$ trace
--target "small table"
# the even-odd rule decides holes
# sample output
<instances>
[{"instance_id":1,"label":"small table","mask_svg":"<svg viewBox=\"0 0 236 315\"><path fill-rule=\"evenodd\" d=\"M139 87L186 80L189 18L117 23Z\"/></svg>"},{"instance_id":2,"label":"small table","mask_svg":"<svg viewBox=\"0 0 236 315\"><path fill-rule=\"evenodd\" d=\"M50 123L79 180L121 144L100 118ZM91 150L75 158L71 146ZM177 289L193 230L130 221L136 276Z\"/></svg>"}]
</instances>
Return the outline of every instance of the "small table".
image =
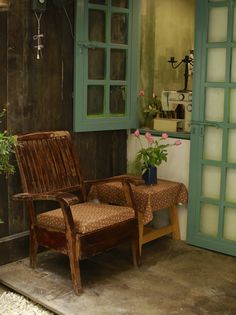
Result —
<instances>
[{"instance_id":1,"label":"small table","mask_svg":"<svg viewBox=\"0 0 236 315\"><path fill-rule=\"evenodd\" d=\"M139 223L139 243L140 253L141 255L142 245L159 237L172 233L173 239L180 239L179 225L176 207L179 203L183 204L187 203L188 197L188 193L184 184L182 183L159 179L158 184L149 186L144 184L138 185L131 184L135 202L139 215L138 219ZM92 186L89 196L90 199L96 198L102 202L123 205L127 202L126 201L121 183L117 182L112 183L108 183ZM157 211L164 208L169 208L170 224L159 229L155 229L145 226L148 223L152 220L154 211Z\"/></svg>"}]
</instances>

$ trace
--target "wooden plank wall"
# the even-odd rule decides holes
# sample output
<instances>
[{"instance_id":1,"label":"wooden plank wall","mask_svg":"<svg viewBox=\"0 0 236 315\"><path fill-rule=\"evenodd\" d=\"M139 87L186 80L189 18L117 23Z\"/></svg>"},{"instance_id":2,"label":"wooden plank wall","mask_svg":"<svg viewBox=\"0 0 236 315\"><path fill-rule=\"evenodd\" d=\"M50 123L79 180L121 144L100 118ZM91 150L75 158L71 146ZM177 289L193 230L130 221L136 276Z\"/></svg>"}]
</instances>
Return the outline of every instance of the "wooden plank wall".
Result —
<instances>
[{"instance_id":1,"label":"wooden plank wall","mask_svg":"<svg viewBox=\"0 0 236 315\"><path fill-rule=\"evenodd\" d=\"M37 22L31 7L31 0L11 1L10 10L6 13L0 12L0 109L7 101L8 105L7 128L11 133L18 134L42 130L60 130L64 129L72 131L73 111L73 86L74 42L68 21L63 8L54 6L52 1L47 1L47 10L41 17L41 30L44 35L43 42L44 47L42 51L43 56L40 60L36 60L36 50L33 46L37 43L32 39L37 31ZM126 131L119 131L94 132L82 133L73 133L73 138L83 173L84 178L102 178L126 172ZM0 176L0 215L4 220L4 224L0 224L0 244L2 238L27 230L27 216L21 204L11 201L12 194L21 191L18 173L6 180L4 176ZM72 24L74 23L74 1L68 0L65 7ZM15 258L11 256L11 260Z\"/></svg>"}]
</instances>

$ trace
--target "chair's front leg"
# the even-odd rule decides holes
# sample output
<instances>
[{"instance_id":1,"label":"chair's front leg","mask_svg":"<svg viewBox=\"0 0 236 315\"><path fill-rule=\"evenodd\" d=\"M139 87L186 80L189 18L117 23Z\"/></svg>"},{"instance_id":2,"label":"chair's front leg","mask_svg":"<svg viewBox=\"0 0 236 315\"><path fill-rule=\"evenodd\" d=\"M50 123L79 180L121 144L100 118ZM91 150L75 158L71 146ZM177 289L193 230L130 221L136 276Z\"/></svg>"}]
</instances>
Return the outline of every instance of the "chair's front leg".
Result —
<instances>
[{"instance_id":1,"label":"chair's front leg","mask_svg":"<svg viewBox=\"0 0 236 315\"><path fill-rule=\"evenodd\" d=\"M76 235L73 233L72 235L69 230L66 234L67 239L68 255L70 263L71 276L75 293L79 295L80 294L83 292L81 281L80 271L79 260L79 240L76 239Z\"/></svg>"},{"instance_id":2,"label":"chair's front leg","mask_svg":"<svg viewBox=\"0 0 236 315\"><path fill-rule=\"evenodd\" d=\"M69 259L70 264L71 276L75 293L77 294L81 294L83 292L81 283L80 268L79 264L80 250L80 241L79 236L76 232L75 229L74 222L71 211L70 205L64 201L61 200L60 204L62 209L65 221L66 231L67 248L67 252Z\"/></svg>"}]
</instances>

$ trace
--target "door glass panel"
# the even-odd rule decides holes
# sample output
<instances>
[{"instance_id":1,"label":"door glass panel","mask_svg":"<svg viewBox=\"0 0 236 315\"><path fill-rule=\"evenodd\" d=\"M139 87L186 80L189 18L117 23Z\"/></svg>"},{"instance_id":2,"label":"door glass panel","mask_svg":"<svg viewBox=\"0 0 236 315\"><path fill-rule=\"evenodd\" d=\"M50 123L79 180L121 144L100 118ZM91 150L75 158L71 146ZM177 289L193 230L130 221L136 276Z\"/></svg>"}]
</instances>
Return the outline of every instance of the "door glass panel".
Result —
<instances>
[{"instance_id":1,"label":"door glass panel","mask_svg":"<svg viewBox=\"0 0 236 315\"><path fill-rule=\"evenodd\" d=\"M230 96L230 114L229 121L232 123L236 123L236 89L231 89Z\"/></svg>"},{"instance_id":2,"label":"door glass panel","mask_svg":"<svg viewBox=\"0 0 236 315\"><path fill-rule=\"evenodd\" d=\"M236 72L235 74L236 70L236 48L233 48L232 51L232 59L231 74L231 80L232 82L236 82Z\"/></svg>"},{"instance_id":3,"label":"door glass panel","mask_svg":"<svg viewBox=\"0 0 236 315\"><path fill-rule=\"evenodd\" d=\"M226 60L226 49L224 48L210 48L208 49L207 62L207 81L210 82L224 82L225 80Z\"/></svg>"},{"instance_id":4,"label":"door glass panel","mask_svg":"<svg viewBox=\"0 0 236 315\"><path fill-rule=\"evenodd\" d=\"M113 80L126 80L126 50L118 49L111 49L110 69L110 79Z\"/></svg>"},{"instance_id":5,"label":"door glass panel","mask_svg":"<svg viewBox=\"0 0 236 315\"><path fill-rule=\"evenodd\" d=\"M128 0L112 0L112 6L120 7L124 8L128 8Z\"/></svg>"},{"instance_id":6,"label":"door glass panel","mask_svg":"<svg viewBox=\"0 0 236 315\"><path fill-rule=\"evenodd\" d=\"M211 7L209 13L209 23L208 38L208 42L225 42L227 39L227 19L228 11L227 7Z\"/></svg>"},{"instance_id":7,"label":"door glass panel","mask_svg":"<svg viewBox=\"0 0 236 315\"><path fill-rule=\"evenodd\" d=\"M92 79L97 80L103 80L105 77L105 49L101 48L98 48L94 49L88 49L88 78L92 80Z\"/></svg>"},{"instance_id":8,"label":"door glass panel","mask_svg":"<svg viewBox=\"0 0 236 315\"><path fill-rule=\"evenodd\" d=\"M236 7L234 7L234 16L233 31L233 41L236 41Z\"/></svg>"},{"instance_id":9,"label":"door glass panel","mask_svg":"<svg viewBox=\"0 0 236 315\"><path fill-rule=\"evenodd\" d=\"M204 133L205 134L204 139L204 150L203 157L204 159L213 160L221 160L222 154L222 146L223 130L219 128L220 129L218 129L214 127L206 127Z\"/></svg>"},{"instance_id":10,"label":"door glass panel","mask_svg":"<svg viewBox=\"0 0 236 315\"><path fill-rule=\"evenodd\" d=\"M89 87L88 85L87 102L87 115L99 115L103 114L104 95L104 87L102 86L94 86L90 85Z\"/></svg>"},{"instance_id":11,"label":"door glass panel","mask_svg":"<svg viewBox=\"0 0 236 315\"><path fill-rule=\"evenodd\" d=\"M202 196L210 198L214 198L219 199L220 197L220 187L221 173L221 169L217 167L211 166L205 166L203 167L202 180Z\"/></svg>"},{"instance_id":12,"label":"door glass panel","mask_svg":"<svg viewBox=\"0 0 236 315\"><path fill-rule=\"evenodd\" d=\"M113 43L122 44L126 44L127 42L128 26L128 22L127 15L123 14L115 13L111 15L111 42Z\"/></svg>"},{"instance_id":13,"label":"door glass panel","mask_svg":"<svg viewBox=\"0 0 236 315\"><path fill-rule=\"evenodd\" d=\"M235 186L236 180L236 169L227 169L226 184L226 190L225 197L227 202L229 202L236 203L236 184Z\"/></svg>"},{"instance_id":14,"label":"door glass panel","mask_svg":"<svg viewBox=\"0 0 236 315\"><path fill-rule=\"evenodd\" d=\"M232 163L236 163L236 144L235 146L236 140L236 129L233 129L229 130L228 149L228 162Z\"/></svg>"},{"instance_id":15,"label":"door glass panel","mask_svg":"<svg viewBox=\"0 0 236 315\"><path fill-rule=\"evenodd\" d=\"M235 229L236 223L236 209L232 208L225 208L224 219L224 229L223 236L224 238L229 240L236 241L236 227Z\"/></svg>"},{"instance_id":16,"label":"door glass panel","mask_svg":"<svg viewBox=\"0 0 236 315\"><path fill-rule=\"evenodd\" d=\"M101 10L89 10L89 41L105 42L105 12Z\"/></svg>"},{"instance_id":17,"label":"door glass panel","mask_svg":"<svg viewBox=\"0 0 236 315\"><path fill-rule=\"evenodd\" d=\"M110 113L113 114L125 114L126 93L125 86L111 86L110 89Z\"/></svg>"},{"instance_id":18,"label":"door glass panel","mask_svg":"<svg viewBox=\"0 0 236 315\"><path fill-rule=\"evenodd\" d=\"M218 206L208 204L204 204L201 206L200 215L200 224L199 229L201 233L216 237L217 237L218 231L219 210Z\"/></svg>"},{"instance_id":19,"label":"door glass panel","mask_svg":"<svg viewBox=\"0 0 236 315\"><path fill-rule=\"evenodd\" d=\"M222 122L224 118L224 89L220 88L207 88L206 91L206 96L205 115L205 120L210 121L215 121Z\"/></svg>"}]
</instances>

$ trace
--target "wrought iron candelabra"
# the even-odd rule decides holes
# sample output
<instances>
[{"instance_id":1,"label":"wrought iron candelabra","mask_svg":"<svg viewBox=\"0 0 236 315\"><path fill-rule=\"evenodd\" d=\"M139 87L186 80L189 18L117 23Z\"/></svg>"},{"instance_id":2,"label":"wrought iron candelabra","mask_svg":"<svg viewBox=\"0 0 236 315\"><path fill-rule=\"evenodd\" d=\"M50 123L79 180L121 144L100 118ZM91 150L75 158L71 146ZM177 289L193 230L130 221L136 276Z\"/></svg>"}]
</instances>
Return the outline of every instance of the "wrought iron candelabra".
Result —
<instances>
[{"instance_id":1,"label":"wrought iron candelabra","mask_svg":"<svg viewBox=\"0 0 236 315\"><path fill-rule=\"evenodd\" d=\"M185 92L190 91L186 88L188 88L188 84L189 70L189 65L193 66L193 61L195 60L191 57L187 55L178 63L177 63L179 61L175 60L175 57L170 57L170 60L168 60L169 64L170 62L173 69L177 69L181 64L185 64L184 79L184 89L179 91L180 92ZM190 51L190 52L193 57L193 51ZM176 63L178 64L176 65L175 65Z\"/></svg>"}]
</instances>

